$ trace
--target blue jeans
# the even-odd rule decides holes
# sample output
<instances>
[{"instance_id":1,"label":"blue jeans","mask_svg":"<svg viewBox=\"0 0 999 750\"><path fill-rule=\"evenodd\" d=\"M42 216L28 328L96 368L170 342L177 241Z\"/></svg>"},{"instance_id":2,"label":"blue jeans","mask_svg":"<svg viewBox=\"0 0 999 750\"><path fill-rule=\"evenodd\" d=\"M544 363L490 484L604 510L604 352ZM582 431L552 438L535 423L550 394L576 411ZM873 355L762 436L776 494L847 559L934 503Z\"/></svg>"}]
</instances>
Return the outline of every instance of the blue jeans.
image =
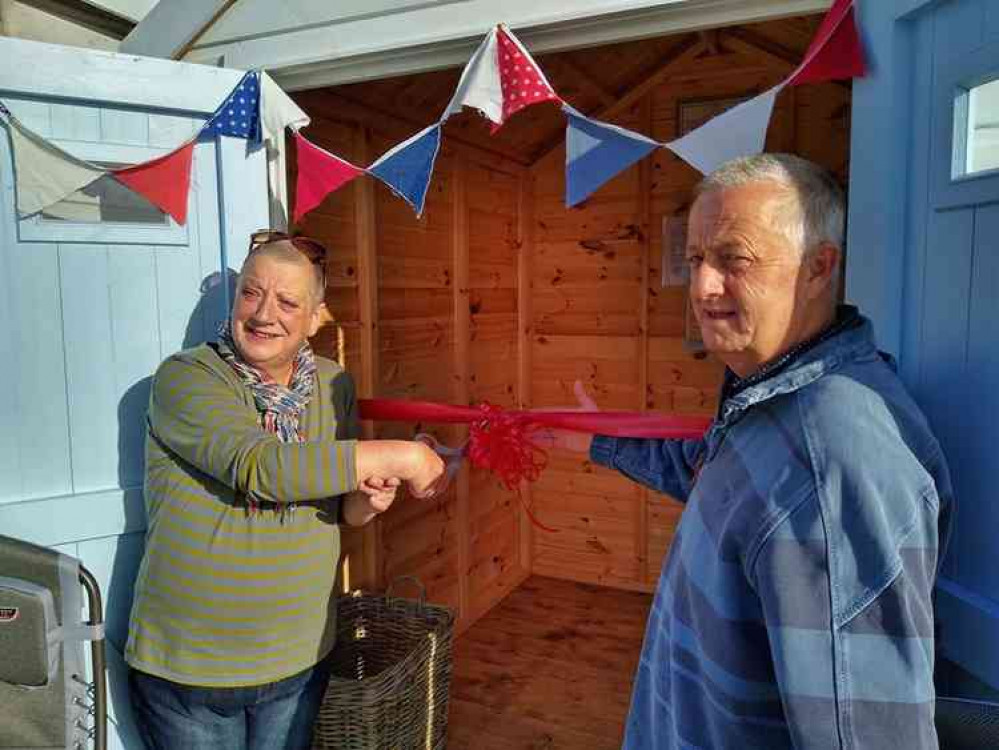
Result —
<instances>
[{"instance_id":1,"label":"blue jeans","mask_svg":"<svg viewBox=\"0 0 999 750\"><path fill-rule=\"evenodd\" d=\"M314 723L328 682L329 664L327 659L313 667L283 680L258 686L207 688L174 683L133 669L129 670L130 697L140 733L148 750L306 750L310 748Z\"/></svg>"}]
</instances>

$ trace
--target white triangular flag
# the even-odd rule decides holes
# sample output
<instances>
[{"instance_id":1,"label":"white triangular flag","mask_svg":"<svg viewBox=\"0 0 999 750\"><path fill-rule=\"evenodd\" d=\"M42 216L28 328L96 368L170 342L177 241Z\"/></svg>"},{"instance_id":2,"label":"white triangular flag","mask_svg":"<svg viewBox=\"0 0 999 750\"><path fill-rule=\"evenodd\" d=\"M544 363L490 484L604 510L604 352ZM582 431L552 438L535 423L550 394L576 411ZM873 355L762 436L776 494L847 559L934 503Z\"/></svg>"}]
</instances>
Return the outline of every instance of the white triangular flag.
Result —
<instances>
[{"instance_id":1,"label":"white triangular flag","mask_svg":"<svg viewBox=\"0 0 999 750\"><path fill-rule=\"evenodd\" d=\"M29 216L55 204L104 175L107 171L76 158L45 140L23 126L13 115L0 113L0 121L5 122L10 136L14 163L17 211L23 216Z\"/></svg>"},{"instance_id":2,"label":"white triangular flag","mask_svg":"<svg viewBox=\"0 0 999 750\"><path fill-rule=\"evenodd\" d=\"M724 163L735 158L762 153L776 97L783 87L783 83L750 100L742 103L722 113L679 139L664 145L705 175L709 174Z\"/></svg>"},{"instance_id":3,"label":"white triangular flag","mask_svg":"<svg viewBox=\"0 0 999 750\"><path fill-rule=\"evenodd\" d=\"M296 130L302 129L311 123L310 118L274 81L265 71L260 74L261 88L260 113L263 140L271 151L278 151L278 144L284 144L285 128L289 126Z\"/></svg>"},{"instance_id":4,"label":"white triangular flag","mask_svg":"<svg viewBox=\"0 0 999 750\"><path fill-rule=\"evenodd\" d=\"M497 53L497 30L495 26L488 34L467 64L463 71L454 95L441 117L442 122L452 115L460 112L464 106L473 107L498 126L503 120L503 97Z\"/></svg>"}]
</instances>

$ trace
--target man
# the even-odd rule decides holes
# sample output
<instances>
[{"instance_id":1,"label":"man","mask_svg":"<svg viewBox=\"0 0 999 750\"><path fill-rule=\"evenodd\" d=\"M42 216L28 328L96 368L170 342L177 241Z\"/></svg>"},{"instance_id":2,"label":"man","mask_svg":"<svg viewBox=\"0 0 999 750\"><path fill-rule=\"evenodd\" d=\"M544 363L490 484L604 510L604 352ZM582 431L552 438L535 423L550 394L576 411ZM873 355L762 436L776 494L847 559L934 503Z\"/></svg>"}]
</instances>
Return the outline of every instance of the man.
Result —
<instances>
[{"instance_id":1,"label":"man","mask_svg":"<svg viewBox=\"0 0 999 750\"><path fill-rule=\"evenodd\" d=\"M126 652L133 705L147 747L196 750L307 748L328 675L327 657L335 637L335 576L340 552L338 519L359 526L390 506L401 480L417 498L431 496L444 469L441 460L423 443L399 441L358 442L354 393L350 379L337 364L314 355L306 341L320 326L323 306L325 250L313 241L267 232L256 235L239 277L231 317L216 344L202 345L167 358L154 377L149 408L145 492L148 521L146 548L138 576Z\"/></svg>"},{"instance_id":2,"label":"man","mask_svg":"<svg viewBox=\"0 0 999 750\"><path fill-rule=\"evenodd\" d=\"M691 274L690 296L706 347L728 366L716 419L702 441L593 438L590 458L686 503L650 614L624 739L626 749L781 750L935 748L933 675L934 647L931 591L943 545L952 490L944 457L924 418L874 343L871 324L852 307L837 305L845 210L843 195L831 177L814 165L793 156L766 155L729 162L702 182L691 211L686 252Z\"/></svg>"}]
</instances>

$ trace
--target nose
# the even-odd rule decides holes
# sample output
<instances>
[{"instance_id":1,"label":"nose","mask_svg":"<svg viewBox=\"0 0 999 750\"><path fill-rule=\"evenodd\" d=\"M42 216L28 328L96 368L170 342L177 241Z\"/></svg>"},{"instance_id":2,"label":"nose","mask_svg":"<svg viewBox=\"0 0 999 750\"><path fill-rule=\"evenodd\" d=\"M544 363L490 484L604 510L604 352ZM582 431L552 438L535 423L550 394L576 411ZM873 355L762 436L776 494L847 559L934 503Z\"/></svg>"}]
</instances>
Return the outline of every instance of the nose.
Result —
<instances>
[{"instance_id":1,"label":"nose","mask_svg":"<svg viewBox=\"0 0 999 750\"><path fill-rule=\"evenodd\" d=\"M704 262L691 271L690 288L690 294L696 300L706 300L718 298L724 295L725 283L725 275L710 263Z\"/></svg>"},{"instance_id":2,"label":"nose","mask_svg":"<svg viewBox=\"0 0 999 750\"><path fill-rule=\"evenodd\" d=\"M264 293L259 299L255 309L253 311L253 318L255 322L263 324L269 323L275 320L275 314L277 301L274 295L270 293Z\"/></svg>"}]
</instances>

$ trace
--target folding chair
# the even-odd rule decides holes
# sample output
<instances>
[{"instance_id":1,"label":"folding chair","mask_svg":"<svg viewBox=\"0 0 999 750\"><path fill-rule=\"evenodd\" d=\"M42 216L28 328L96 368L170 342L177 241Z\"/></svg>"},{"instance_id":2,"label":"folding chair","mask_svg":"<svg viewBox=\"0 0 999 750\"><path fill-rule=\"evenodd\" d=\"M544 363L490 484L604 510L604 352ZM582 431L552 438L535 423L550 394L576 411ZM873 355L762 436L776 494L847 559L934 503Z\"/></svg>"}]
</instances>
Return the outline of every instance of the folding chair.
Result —
<instances>
[{"instance_id":1,"label":"folding chair","mask_svg":"<svg viewBox=\"0 0 999 750\"><path fill-rule=\"evenodd\" d=\"M107 697L102 606L97 580L76 560L57 551L0 535L0 748L87 750L107 750ZM83 642L90 641L93 680L87 681ZM87 597L88 622L83 622L83 590Z\"/></svg>"}]
</instances>

